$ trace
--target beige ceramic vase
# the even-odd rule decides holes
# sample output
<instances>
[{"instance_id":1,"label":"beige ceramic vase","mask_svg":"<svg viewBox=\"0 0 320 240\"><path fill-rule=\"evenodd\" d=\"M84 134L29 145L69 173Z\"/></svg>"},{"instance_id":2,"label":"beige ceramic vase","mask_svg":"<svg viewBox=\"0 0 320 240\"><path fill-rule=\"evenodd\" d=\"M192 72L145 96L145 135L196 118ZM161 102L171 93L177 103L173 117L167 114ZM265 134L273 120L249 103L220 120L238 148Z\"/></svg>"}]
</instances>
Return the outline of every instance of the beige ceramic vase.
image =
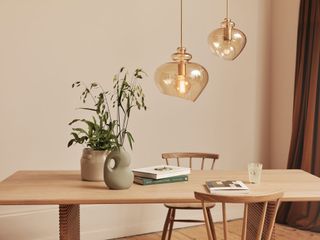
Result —
<instances>
[{"instance_id":1,"label":"beige ceramic vase","mask_svg":"<svg viewBox=\"0 0 320 240\"><path fill-rule=\"evenodd\" d=\"M83 151L81 161L81 179L85 181L103 181L104 179L104 166L105 160L108 155L109 151L95 150L94 150L90 148L84 148Z\"/></svg>"}]
</instances>

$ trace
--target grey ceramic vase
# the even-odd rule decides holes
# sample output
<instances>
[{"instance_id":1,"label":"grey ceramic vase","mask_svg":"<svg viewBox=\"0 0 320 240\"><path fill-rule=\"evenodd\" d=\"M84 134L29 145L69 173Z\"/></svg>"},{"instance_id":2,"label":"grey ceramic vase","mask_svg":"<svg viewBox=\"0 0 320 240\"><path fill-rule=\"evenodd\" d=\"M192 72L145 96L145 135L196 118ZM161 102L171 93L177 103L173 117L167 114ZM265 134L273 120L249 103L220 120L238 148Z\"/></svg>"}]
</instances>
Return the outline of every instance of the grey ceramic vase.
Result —
<instances>
[{"instance_id":1,"label":"grey ceramic vase","mask_svg":"<svg viewBox=\"0 0 320 240\"><path fill-rule=\"evenodd\" d=\"M105 162L104 169L104 181L108 188L117 190L124 189L128 189L133 183L133 179L134 177L132 172L129 166L130 166L130 155L125 151L123 147L121 147L117 150L111 151L107 158ZM112 166L112 161L114 161L114 166Z\"/></svg>"},{"instance_id":2,"label":"grey ceramic vase","mask_svg":"<svg viewBox=\"0 0 320 240\"><path fill-rule=\"evenodd\" d=\"M90 148L84 148L83 151L81 159L81 179L87 181L103 181L103 172L105 160L109 152L108 151L104 151L94 150Z\"/></svg>"}]
</instances>

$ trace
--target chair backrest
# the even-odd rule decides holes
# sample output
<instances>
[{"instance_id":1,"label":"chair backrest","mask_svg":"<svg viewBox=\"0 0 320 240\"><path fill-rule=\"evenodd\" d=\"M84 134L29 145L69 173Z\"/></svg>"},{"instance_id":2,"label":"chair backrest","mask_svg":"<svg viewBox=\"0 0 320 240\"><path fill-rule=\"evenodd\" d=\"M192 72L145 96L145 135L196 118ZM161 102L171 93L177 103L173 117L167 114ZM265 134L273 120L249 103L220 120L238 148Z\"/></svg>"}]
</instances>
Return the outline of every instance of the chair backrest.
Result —
<instances>
[{"instance_id":1,"label":"chair backrest","mask_svg":"<svg viewBox=\"0 0 320 240\"><path fill-rule=\"evenodd\" d=\"M192 170L196 164L192 164L195 160L200 161L201 161L199 168L202 170L207 166L206 161L210 162L209 167L210 165L209 169L213 170L216 159L219 159L219 155L214 153L206 153L186 152L173 152L169 153L163 153L161 158L165 159L167 165L171 165L176 164L174 165L180 166L182 163L182 161L188 161L188 165Z\"/></svg>"},{"instance_id":2,"label":"chair backrest","mask_svg":"<svg viewBox=\"0 0 320 240\"><path fill-rule=\"evenodd\" d=\"M281 192L270 193L261 195L246 195L248 196L240 195L235 196L233 195L215 195L204 193L195 192L195 199L201 200L203 208L206 201L207 202L221 202L222 204L223 221L224 233L224 240L228 240L228 233L226 213L226 203L244 203L244 210L242 230L242 240L270 240L272 235L274 225L276 216L280 203L280 199L284 194ZM208 239L215 239L215 236L211 236L211 231L208 231L208 218L207 211L204 211L204 213L207 229Z\"/></svg>"}]
</instances>

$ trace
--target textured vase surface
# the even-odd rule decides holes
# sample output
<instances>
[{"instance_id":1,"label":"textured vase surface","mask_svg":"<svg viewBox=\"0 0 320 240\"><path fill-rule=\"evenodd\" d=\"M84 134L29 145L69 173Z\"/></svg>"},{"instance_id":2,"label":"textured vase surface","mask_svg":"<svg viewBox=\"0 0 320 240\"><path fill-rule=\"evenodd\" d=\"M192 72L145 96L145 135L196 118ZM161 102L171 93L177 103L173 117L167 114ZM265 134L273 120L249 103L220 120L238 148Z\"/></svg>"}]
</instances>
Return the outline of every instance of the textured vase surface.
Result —
<instances>
[{"instance_id":1,"label":"textured vase surface","mask_svg":"<svg viewBox=\"0 0 320 240\"><path fill-rule=\"evenodd\" d=\"M117 150L111 151L107 158L105 162L104 169L104 179L105 183L110 189L114 189L118 190L123 189L128 189L133 183L133 179L134 177L132 172L130 168L130 155L125 151L123 147L121 147Z\"/></svg>"},{"instance_id":2,"label":"textured vase surface","mask_svg":"<svg viewBox=\"0 0 320 240\"><path fill-rule=\"evenodd\" d=\"M105 160L109 152L108 151L104 151L94 150L90 148L84 148L83 151L81 159L81 179L87 181L103 181L104 179L103 175L104 167Z\"/></svg>"}]
</instances>

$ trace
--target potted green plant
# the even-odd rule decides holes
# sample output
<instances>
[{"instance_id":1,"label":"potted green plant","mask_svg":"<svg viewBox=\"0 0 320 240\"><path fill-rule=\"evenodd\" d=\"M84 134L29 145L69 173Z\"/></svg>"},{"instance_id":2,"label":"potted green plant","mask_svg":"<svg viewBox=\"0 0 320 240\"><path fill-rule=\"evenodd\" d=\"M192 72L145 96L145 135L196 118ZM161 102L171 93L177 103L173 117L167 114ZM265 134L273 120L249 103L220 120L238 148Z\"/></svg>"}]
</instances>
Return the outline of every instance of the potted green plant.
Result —
<instances>
[{"instance_id":1,"label":"potted green plant","mask_svg":"<svg viewBox=\"0 0 320 240\"><path fill-rule=\"evenodd\" d=\"M82 110L90 111L91 115L88 119L74 119L68 124L73 126L71 134L72 138L68 143L68 148L74 144L81 144L85 146L80 162L81 162L81 176L82 180L93 181L103 181L103 171L104 163L108 153L115 147L115 140L114 131L115 123L110 120L110 111L107 100L107 93L101 86L96 83L93 83L88 86L81 82L78 81L72 84L72 88L83 88L80 97L81 101L86 106L78 108ZM76 123L77 127L73 127Z\"/></svg>"},{"instance_id":2,"label":"potted green plant","mask_svg":"<svg viewBox=\"0 0 320 240\"><path fill-rule=\"evenodd\" d=\"M99 84L94 82L88 86L78 81L72 85L73 88L84 87L80 98L84 104L88 104L88 98L91 99L91 105L79 108L86 111L90 111L92 114L89 119L75 119L68 124L71 125L83 123L84 127L73 127L71 132L72 138L68 143L68 147L74 144L83 144L87 147L84 148L81 160L81 175L83 180L100 181L108 179L123 178L121 173L126 171L130 172L129 167L122 169L121 159L112 158L115 153L122 153L127 154L123 147L126 139L131 149L133 146L134 138L128 130L128 125L131 113L134 108L146 110L146 106L144 101L145 97L141 86L138 82L146 75L142 69L136 69L132 77L129 80L129 73L125 68L121 68L119 72L114 76L113 83L113 91L107 91ZM109 155L114 161L114 165L111 170L110 163L104 167L104 160ZM114 173L106 174L106 167Z\"/></svg>"},{"instance_id":3,"label":"potted green plant","mask_svg":"<svg viewBox=\"0 0 320 240\"><path fill-rule=\"evenodd\" d=\"M130 79L127 71L123 68L121 68L118 74L115 75L113 81L114 85L113 86L114 91L110 98L112 101L112 106L116 111L116 120L114 120L115 126L115 142L116 146L107 157L104 168L104 180L107 186L112 189L125 189L130 187L133 182L133 174L129 167L130 163L130 157L123 147L125 140L127 139L131 149L133 145L134 139L132 135L128 130L128 125L132 110L135 109L142 110L140 109L146 110L147 108L145 104L145 96L139 82L147 74L141 69L136 69L133 75ZM111 165L112 160L115 162Z\"/></svg>"}]
</instances>

